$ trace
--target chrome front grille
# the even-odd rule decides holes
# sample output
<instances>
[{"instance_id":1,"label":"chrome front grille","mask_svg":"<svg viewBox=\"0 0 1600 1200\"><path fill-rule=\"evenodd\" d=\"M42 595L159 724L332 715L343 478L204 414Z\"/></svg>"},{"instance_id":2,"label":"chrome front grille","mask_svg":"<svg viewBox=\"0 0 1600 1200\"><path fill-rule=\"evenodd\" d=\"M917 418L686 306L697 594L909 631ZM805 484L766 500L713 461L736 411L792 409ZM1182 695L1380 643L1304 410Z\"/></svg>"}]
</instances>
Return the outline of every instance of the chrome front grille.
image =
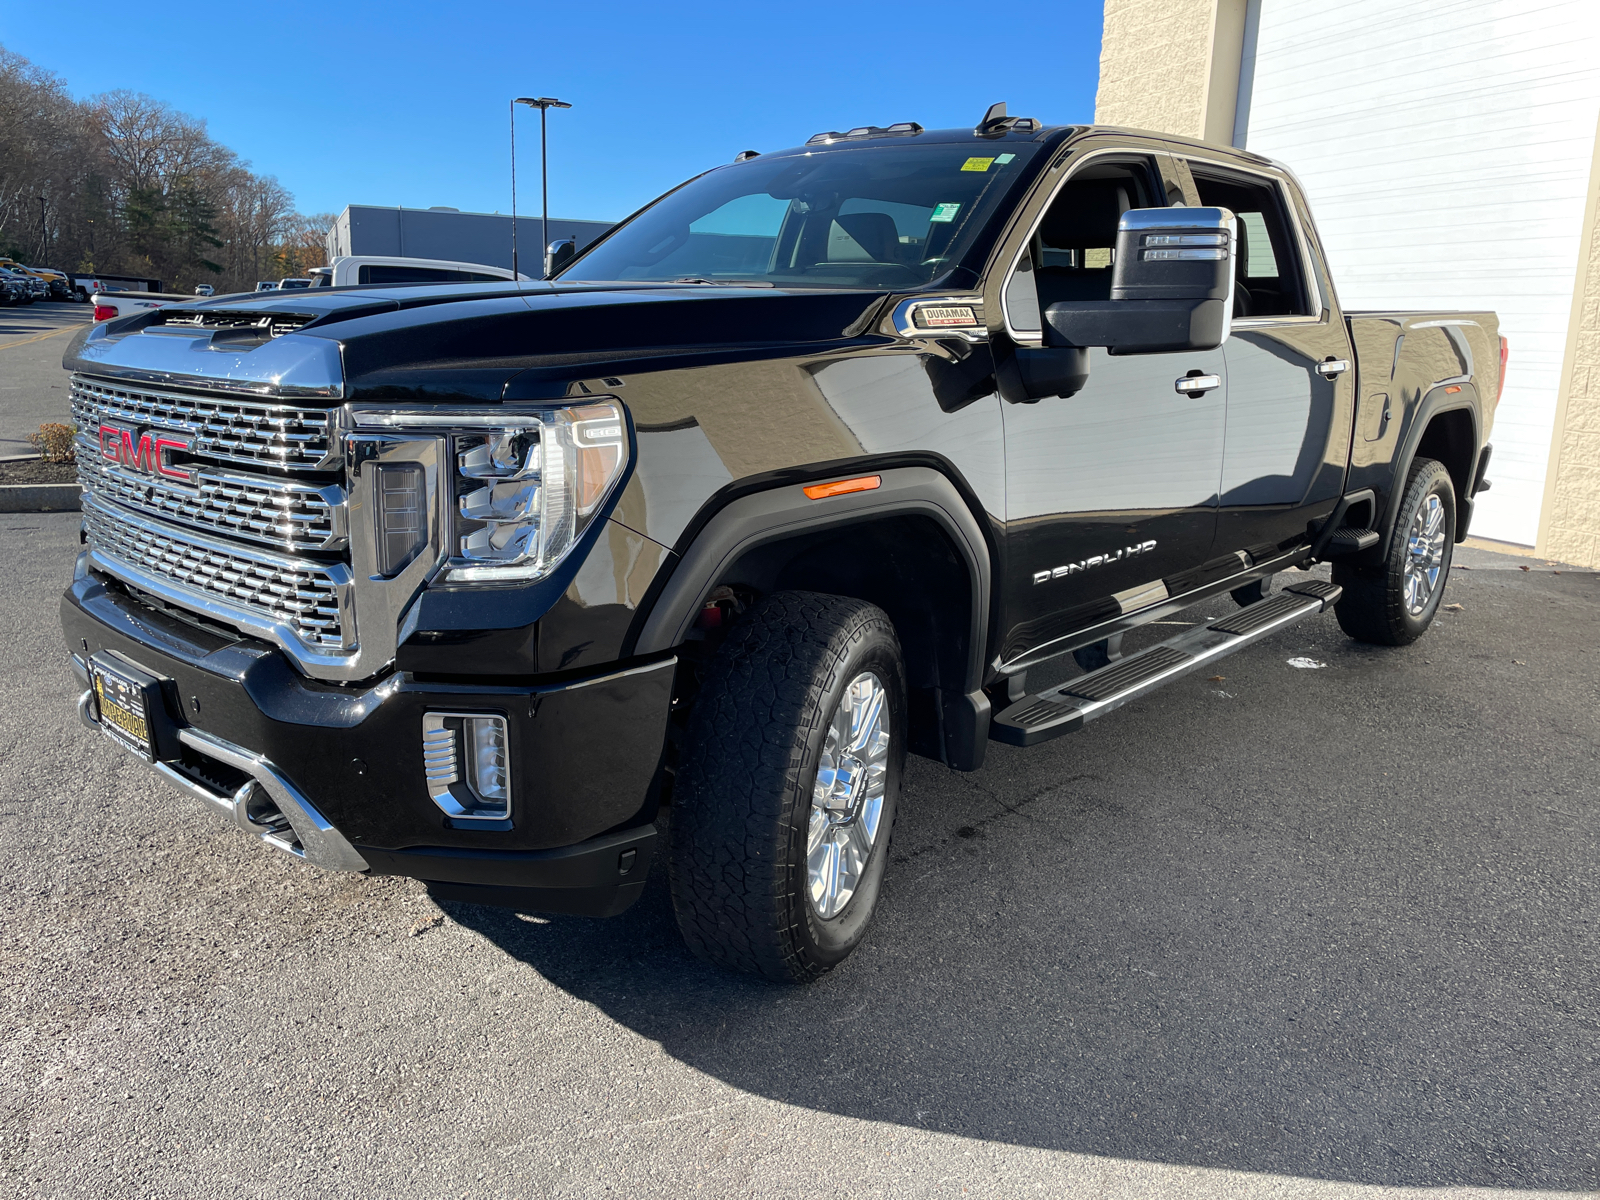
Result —
<instances>
[{"instance_id":1,"label":"chrome front grille","mask_svg":"<svg viewBox=\"0 0 1600 1200\"><path fill-rule=\"evenodd\" d=\"M195 456L258 467L266 466L294 470L338 470L340 446L331 429L330 410L212 396L199 396L73 375L71 405L74 425L92 435L102 421L156 426L193 435Z\"/></svg>"},{"instance_id":2,"label":"chrome front grille","mask_svg":"<svg viewBox=\"0 0 1600 1200\"><path fill-rule=\"evenodd\" d=\"M192 487L171 479L124 470L101 458L98 444L80 432L77 447L78 478L87 493L151 515L219 535L236 537L289 550L313 551L338 550L345 545L345 492L337 485L318 485L301 481L200 469Z\"/></svg>"},{"instance_id":3,"label":"chrome front grille","mask_svg":"<svg viewBox=\"0 0 1600 1200\"><path fill-rule=\"evenodd\" d=\"M146 576L196 597L252 613L290 630L305 645L330 651L347 646L344 613L349 574L342 566L288 558L185 533L162 522L144 520L124 513L87 494L83 506L84 525L91 550L122 568L117 573L138 583Z\"/></svg>"}]
</instances>

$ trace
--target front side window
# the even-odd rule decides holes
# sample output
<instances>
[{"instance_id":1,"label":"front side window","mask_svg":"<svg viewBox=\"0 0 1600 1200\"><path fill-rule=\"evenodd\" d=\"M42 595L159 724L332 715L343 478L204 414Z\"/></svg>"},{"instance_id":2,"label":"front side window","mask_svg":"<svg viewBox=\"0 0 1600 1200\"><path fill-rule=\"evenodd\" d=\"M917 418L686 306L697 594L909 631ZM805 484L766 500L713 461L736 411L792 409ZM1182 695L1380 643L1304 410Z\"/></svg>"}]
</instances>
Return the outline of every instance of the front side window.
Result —
<instances>
[{"instance_id":1,"label":"front side window","mask_svg":"<svg viewBox=\"0 0 1600 1200\"><path fill-rule=\"evenodd\" d=\"M922 144L907 143L829 147L771 158L758 158L714 170L664 197L592 249L558 276L563 281L624 281L766 283L778 286L908 289L931 284L950 274L975 248L1039 149L1031 143Z\"/></svg>"},{"instance_id":2,"label":"front side window","mask_svg":"<svg viewBox=\"0 0 1600 1200\"><path fill-rule=\"evenodd\" d=\"M1053 303L1077 300L1109 300L1119 222L1125 211L1161 204L1149 161L1142 159L1125 162L1093 162L1073 174L1053 197L1007 282L1004 305L1012 328L1020 333L1036 333L1042 329L1042 313Z\"/></svg>"}]
</instances>

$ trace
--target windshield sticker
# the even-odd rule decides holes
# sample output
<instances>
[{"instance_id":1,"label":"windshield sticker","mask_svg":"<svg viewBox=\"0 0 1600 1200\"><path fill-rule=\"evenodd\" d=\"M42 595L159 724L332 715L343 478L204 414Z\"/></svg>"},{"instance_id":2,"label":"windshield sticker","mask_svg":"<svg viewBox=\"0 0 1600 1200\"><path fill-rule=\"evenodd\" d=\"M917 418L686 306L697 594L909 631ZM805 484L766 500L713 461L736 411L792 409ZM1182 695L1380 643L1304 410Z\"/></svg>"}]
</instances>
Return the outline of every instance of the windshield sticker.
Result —
<instances>
[{"instance_id":1,"label":"windshield sticker","mask_svg":"<svg viewBox=\"0 0 1600 1200\"><path fill-rule=\"evenodd\" d=\"M1015 155L1011 153L1007 153L998 156L995 160L999 165L1004 165L1014 160Z\"/></svg>"},{"instance_id":2,"label":"windshield sticker","mask_svg":"<svg viewBox=\"0 0 1600 1200\"><path fill-rule=\"evenodd\" d=\"M960 169L964 171L979 172L986 172L995 161L995 157L969 157Z\"/></svg>"},{"instance_id":3,"label":"windshield sticker","mask_svg":"<svg viewBox=\"0 0 1600 1200\"><path fill-rule=\"evenodd\" d=\"M930 223L946 223L953 222L961 207L960 203L941 202L935 205L929 219Z\"/></svg>"}]
</instances>

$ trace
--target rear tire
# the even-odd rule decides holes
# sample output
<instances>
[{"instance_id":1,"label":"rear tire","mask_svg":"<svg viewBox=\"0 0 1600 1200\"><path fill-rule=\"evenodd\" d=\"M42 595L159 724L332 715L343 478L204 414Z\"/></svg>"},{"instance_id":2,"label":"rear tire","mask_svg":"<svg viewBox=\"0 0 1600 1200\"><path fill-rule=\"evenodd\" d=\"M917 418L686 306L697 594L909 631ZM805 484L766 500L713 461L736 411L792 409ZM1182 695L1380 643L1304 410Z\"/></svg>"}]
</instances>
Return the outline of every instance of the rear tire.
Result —
<instances>
[{"instance_id":1,"label":"rear tire","mask_svg":"<svg viewBox=\"0 0 1600 1200\"><path fill-rule=\"evenodd\" d=\"M1332 580L1344 589L1335 609L1340 626L1351 638L1371 644L1397 646L1413 643L1430 627L1441 602L1453 557L1456 522L1456 499L1452 480L1444 465L1435 460L1419 458L1412 463L1386 560L1378 567L1333 563Z\"/></svg>"},{"instance_id":2,"label":"rear tire","mask_svg":"<svg viewBox=\"0 0 1600 1200\"><path fill-rule=\"evenodd\" d=\"M783 982L806 983L836 966L861 942L875 908L885 868L905 756L906 692L901 652L892 623L881 609L856 599L804 592L780 592L764 598L733 627L709 666L688 726L671 809L669 873L676 919L690 950L711 963Z\"/></svg>"}]
</instances>

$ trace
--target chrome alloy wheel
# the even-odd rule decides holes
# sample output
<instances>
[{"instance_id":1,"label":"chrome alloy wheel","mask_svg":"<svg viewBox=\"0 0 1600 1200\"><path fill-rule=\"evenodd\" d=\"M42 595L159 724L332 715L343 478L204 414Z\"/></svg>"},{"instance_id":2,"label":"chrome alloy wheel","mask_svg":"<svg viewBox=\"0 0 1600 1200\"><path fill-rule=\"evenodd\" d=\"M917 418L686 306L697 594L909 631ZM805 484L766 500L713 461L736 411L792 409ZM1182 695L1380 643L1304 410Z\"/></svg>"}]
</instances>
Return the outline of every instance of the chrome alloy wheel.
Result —
<instances>
[{"instance_id":1,"label":"chrome alloy wheel","mask_svg":"<svg viewBox=\"0 0 1600 1200\"><path fill-rule=\"evenodd\" d=\"M1429 492L1412 519L1405 565L1404 598L1409 614L1415 618L1424 611L1439 585L1446 551L1445 508L1438 493Z\"/></svg>"},{"instance_id":2,"label":"chrome alloy wheel","mask_svg":"<svg viewBox=\"0 0 1600 1200\"><path fill-rule=\"evenodd\" d=\"M865 670L847 688L830 720L814 785L807 848L807 894L814 911L824 920L838 916L855 894L878 836L885 795L890 738L887 688L875 673Z\"/></svg>"}]
</instances>

